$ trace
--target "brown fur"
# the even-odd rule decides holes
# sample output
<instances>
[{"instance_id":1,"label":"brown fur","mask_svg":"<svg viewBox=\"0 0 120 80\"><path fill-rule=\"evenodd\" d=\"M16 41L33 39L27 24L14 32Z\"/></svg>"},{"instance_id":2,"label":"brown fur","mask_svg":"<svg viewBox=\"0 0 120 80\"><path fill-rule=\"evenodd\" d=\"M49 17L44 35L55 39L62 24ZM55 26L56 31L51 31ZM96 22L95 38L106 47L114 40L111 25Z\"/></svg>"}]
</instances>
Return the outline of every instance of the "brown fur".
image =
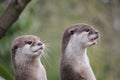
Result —
<instances>
[{"instance_id":1,"label":"brown fur","mask_svg":"<svg viewBox=\"0 0 120 80\"><path fill-rule=\"evenodd\" d=\"M87 24L76 24L74 25L73 25L66 29L63 35L62 42L62 52L63 54L69 41L71 35L75 32L76 33L80 33L86 30L86 29L90 29L90 33L88 34L92 34L96 32L94 31L95 29L91 26Z\"/></svg>"},{"instance_id":2,"label":"brown fur","mask_svg":"<svg viewBox=\"0 0 120 80\"><path fill-rule=\"evenodd\" d=\"M16 51L17 49L23 47L24 46L26 41L32 41L33 46L36 40L36 39L40 39L38 37L31 35L24 35L26 36L21 36L16 38L12 43L11 48L11 56L13 63L13 64L16 68L17 63L16 65L15 60Z\"/></svg>"},{"instance_id":3,"label":"brown fur","mask_svg":"<svg viewBox=\"0 0 120 80\"><path fill-rule=\"evenodd\" d=\"M75 33L80 34L82 32L87 30L88 28L90 30L88 35L96 33L98 33L92 26L85 24L76 24L69 27L70 28L65 29L65 31L63 35L62 42L62 52L61 67L61 80L91 80L93 79L89 79L91 75L89 74L91 73L89 73L91 69L89 68L91 67L87 66L81 67L80 65L80 69L76 71L75 71L74 67L78 65L75 65L67 59L65 52L67 46L69 42L71 35L73 35ZM97 35L96 40L98 37ZM75 54L74 52L73 54Z\"/></svg>"},{"instance_id":4,"label":"brown fur","mask_svg":"<svg viewBox=\"0 0 120 80\"><path fill-rule=\"evenodd\" d=\"M31 58L28 59L28 60L21 64L16 63L15 58L16 54L22 54L20 53L16 53L16 52L18 48L21 48L27 43L25 42L32 41L31 47L34 46L34 45L37 39L38 41L39 39L39 38L35 36L31 35L23 35L25 36L21 36L17 38L12 42L11 49L11 56L14 68L14 72L15 80L48 80L46 78L46 73L44 68L40 60L40 63L38 60ZM38 75L40 76L39 79L38 78L37 74Z\"/></svg>"}]
</instances>

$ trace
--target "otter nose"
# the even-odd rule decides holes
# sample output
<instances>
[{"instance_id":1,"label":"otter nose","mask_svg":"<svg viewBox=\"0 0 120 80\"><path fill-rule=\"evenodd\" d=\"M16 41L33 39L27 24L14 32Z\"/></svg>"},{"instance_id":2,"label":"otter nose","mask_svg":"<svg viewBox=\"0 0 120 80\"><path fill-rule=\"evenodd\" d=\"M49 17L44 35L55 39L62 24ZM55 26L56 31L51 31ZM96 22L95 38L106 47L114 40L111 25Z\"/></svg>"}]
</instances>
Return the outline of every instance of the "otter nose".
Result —
<instances>
[{"instance_id":1,"label":"otter nose","mask_svg":"<svg viewBox=\"0 0 120 80\"><path fill-rule=\"evenodd\" d=\"M99 38L99 32L97 31L94 33L97 35L96 38Z\"/></svg>"},{"instance_id":2,"label":"otter nose","mask_svg":"<svg viewBox=\"0 0 120 80\"><path fill-rule=\"evenodd\" d=\"M36 44L39 46L42 46L42 43L40 42Z\"/></svg>"}]
</instances>

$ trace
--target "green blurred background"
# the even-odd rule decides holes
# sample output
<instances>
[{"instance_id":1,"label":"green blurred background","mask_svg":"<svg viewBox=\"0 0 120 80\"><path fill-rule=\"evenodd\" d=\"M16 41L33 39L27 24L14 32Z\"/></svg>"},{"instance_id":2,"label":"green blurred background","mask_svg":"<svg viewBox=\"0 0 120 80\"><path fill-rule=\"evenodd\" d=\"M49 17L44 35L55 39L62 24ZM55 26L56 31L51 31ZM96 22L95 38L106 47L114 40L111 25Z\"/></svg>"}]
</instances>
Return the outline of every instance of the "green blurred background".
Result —
<instances>
[{"instance_id":1,"label":"green blurred background","mask_svg":"<svg viewBox=\"0 0 120 80\"><path fill-rule=\"evenodd\" d=\"M10 56L10 50L9 52L11 41L18 36L28 34L32 34L40 37L42 41L46 43L48 47L47 51L46 49L46 54L44 58L42 58L42 61L46 69L48 77L48 80L59 80L60 78L60 74L59 67L60 69L61 48L61 40L64 29L68 27L73 24L80 23L85 23L93 25L94 27L100 31L101 37L97 45L92 47L88 48L88 54L91 64L92 67L97 78L97 80L120 80L120 0L32 0L28 6L25 9L19 18L19 19L9 30L6 34L0 41L0 76L6 79L7 80L13 80L13 69ZM10 0L0 0L0 15L3 13L7 6Z\"/></svg>"}]
</instances>

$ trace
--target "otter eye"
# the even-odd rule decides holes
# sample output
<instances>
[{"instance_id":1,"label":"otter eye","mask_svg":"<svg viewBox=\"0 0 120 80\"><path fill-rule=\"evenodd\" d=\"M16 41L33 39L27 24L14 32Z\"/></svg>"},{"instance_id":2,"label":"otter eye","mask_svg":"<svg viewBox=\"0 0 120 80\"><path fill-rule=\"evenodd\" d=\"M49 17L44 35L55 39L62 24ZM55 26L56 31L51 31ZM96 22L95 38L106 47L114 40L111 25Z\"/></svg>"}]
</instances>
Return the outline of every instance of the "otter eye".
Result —
<instances>
[{"instance_id":1,"label":"otter eye","mask_svg":"<svg viewBox=\"0 0 120 80\"><path fill-rule=\"evenodd\" d=\"M28 45L32 44L32 41L26 41L25 44L30 44Z\"/></svg>"},{"instance_id":2,"label":"otter eye","mask_svg":"<svg viewBox=\"0 0 120 80\"><path fill-rule=\"evenodd\" d=\"M71 30L71 34L74 34L74 32L75 31Z\"/></svg>"},{"instance_id":3,"label":"otter eye","mask_svg":"<svg viewBox=\"0 0 120 80\"><path fill-rule=\"evenodd\" d=\"M89 29L84 30L87 32L88 32L91 30Z\"/></svg>"}]
</instances>

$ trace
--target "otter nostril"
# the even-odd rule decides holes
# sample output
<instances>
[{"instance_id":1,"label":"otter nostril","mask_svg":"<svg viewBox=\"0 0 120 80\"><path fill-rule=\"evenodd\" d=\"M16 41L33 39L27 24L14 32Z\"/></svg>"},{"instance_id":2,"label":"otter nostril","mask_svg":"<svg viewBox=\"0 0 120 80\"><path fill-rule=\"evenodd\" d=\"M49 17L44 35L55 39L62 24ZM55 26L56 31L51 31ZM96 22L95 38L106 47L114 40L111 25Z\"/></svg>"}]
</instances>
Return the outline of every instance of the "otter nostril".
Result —
<instances>
[{"instance_id":1,"label":"otter nostril","mask_svg":"<svg viewBox=\"0 0 120 80\"><path fill-rule=\"evenodd\" d=\"M43 44L40 42L36 45L41 46Z\"/></svg>"}]
</instances>

